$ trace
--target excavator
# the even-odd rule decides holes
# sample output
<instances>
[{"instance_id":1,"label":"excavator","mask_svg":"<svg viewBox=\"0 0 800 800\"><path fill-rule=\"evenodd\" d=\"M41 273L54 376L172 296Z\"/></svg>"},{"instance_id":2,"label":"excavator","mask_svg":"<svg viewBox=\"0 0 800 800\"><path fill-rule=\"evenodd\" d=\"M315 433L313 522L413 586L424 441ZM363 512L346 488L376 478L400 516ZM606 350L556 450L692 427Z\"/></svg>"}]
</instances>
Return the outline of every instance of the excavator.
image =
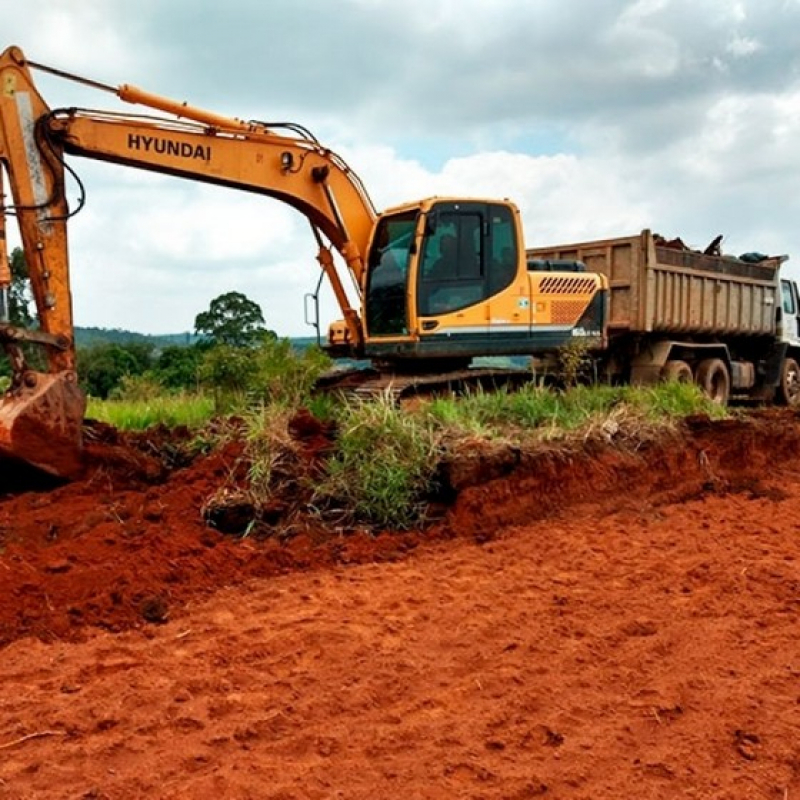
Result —
<instances>
[{"instance_id":1,"label":"excavator","mask_svg":"<svg viewBox=\"0 0 800 800\"><path fill-rule=\"evenodd\" d=\"M372 361L371 386L457 386L487 372L474 367L473 358L551 353L577 338L601 345L608 280L567 263L528 268L518 208L507 200L431 196L377 213L361 180L342 158L319 142L305 127L294 123L244 120L215 113L127 85L108 85L28 60L20 48L12 45L0 57L0 342L11 364L12 383L0 400L0 457L23 462L67 480L81 473L82 429L86 400L77 380L67 232L69 219L82 207L83 197L70 209L65 188L68 174L82 186L67 156L80 156L259 194L288 204L307 218L318 246L319 280L328 279L343 317L329 326L326 348L332 356ZM32 71L40 71L112 94L142 114L69 107L51 109L36 87ZM11 278L6 244L6 220L16 217L36 308L37 328L20 328L9 323L8 301ZM25 354L33 347L43 348L45 368L34 369ZM11 188L11 202L6 202L4 179Z\"/></svg>"}]
</instances>

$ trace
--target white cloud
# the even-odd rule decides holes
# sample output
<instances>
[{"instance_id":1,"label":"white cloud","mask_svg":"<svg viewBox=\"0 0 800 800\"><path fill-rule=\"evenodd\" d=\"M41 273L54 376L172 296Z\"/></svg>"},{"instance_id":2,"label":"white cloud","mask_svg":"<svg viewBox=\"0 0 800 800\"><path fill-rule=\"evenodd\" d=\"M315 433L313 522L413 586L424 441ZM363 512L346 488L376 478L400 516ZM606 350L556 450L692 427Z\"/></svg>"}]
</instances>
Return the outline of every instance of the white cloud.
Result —
<instances>
[{"instance_id":1,"label":"white cloud","mask_svg":"<svg viewBox=\"0 0 800 800\"><path fill-rule=\"evenodd\" d=\"M732 55L741 58L749 56L759 51L762 47L761 43L755 39L748 37L744 37L736 36L727 43L726 50Z\"/></svg>"}]
</instances>

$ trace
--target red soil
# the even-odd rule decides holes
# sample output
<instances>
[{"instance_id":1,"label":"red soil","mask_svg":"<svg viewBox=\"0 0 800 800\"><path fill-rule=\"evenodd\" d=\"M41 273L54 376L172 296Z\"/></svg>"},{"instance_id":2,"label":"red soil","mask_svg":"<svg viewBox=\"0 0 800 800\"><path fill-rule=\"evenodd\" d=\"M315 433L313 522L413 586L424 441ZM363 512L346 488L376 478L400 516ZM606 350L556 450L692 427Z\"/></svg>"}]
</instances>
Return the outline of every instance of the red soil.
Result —
<instances>
[{"instance_id":1,"label":"red soil","mask_svg":"<svg viewBox=\"0 0 800 800\"><path fill-rule=\"evenodd\" d=\"M164 468L165 438L123 440L108 432L89 444L85 478L47 491L8 493L0 505L0 798L519 798L790 798L800 795L800 647L796 631L800 606L800 468L800 420L792 414L772 412L716 425L697 419L679 435L631 449L614 444L530 454L511 449L471 446L442 469L456 499L441 522L423 534L332 531L305 520L285 538L237 540L208 529L200 510L233 466L237 453L225 450L176 470ZM298 429L311 455L324 442Z\"/></svg>"}]
</instances>

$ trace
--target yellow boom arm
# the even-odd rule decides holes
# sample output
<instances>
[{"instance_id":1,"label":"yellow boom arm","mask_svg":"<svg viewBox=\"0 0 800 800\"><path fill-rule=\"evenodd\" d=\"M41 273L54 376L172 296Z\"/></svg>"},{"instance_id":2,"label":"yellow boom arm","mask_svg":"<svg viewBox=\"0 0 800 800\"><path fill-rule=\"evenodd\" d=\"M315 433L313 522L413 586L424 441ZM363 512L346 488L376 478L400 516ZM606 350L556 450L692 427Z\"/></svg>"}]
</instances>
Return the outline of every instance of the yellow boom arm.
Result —
<instances>
[{"instance_id":1,"label":"yellow boom arm","mask_svg":"<svg viewBox=\"0 0 800 800\"><path fill-rule=\"evenodd\" d=\"M17 216L41 330L32 332L13 328L3 316L4 302L0 302L0 340L15 365L14 385L0 403L0 452L21 457L60 475L73 470L45 454L33 454L14 433L23 428L48 429L47 419L63 417L67 422L51 432L53 441L75 439L85 403L75 383L75 357L67 243L64 154L72 154L261 194L286 202L308 218L320 244L319 263L327 275L344 316L350 343L363 344L363 329L358 311L352 307L325 239L343 257L360 297L364 287L365 253L378 216L362 184L343 159L326 148L301 127L284 123L247 122L190 106L127 85L112 87L29 62L18 47L9 47L0 56L0 161L9 179L13 203L7 205L0 180L0 241L4 241L6 216ZM159 117L70 108L51 110L37 89L30 73L33 67L116 94L123 101L144 106ZM28 339L46 347L48 374L27 370L18 342ZM0 300L6 296L10 279L7 269L0 269ZM29 396L32 388L47 398ZM71 449L77 453L80 441L74 441ZM20 416L31 417L23 426Z\"/></svg>"}]
</instances>

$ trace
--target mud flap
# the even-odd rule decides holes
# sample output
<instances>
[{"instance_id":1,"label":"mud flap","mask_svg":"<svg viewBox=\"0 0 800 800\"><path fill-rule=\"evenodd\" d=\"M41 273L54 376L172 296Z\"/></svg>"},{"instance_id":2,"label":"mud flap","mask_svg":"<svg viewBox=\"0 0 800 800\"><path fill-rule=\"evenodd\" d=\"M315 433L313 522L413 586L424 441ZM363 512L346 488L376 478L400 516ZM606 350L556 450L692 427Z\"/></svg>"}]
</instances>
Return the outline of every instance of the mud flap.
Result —
<instances>
[{"instance_id":1,"label":"mud flap","mask_svg":"<svg viewBox=\"0 0 800 800\"><path fill-rule=\"evenodd\" d=\"M82 445L81 434L86 398L78 386L74 371L65 371L53 374L26 372L20 386L11 389L0 398L0 458L25 462L54 476L70 479L79 476L82 466L81 449Z\"/></svg>"},{"instance_id":2,"label":"mud flap","mask_svg":"<svg viewBox=\"0 0 800 800\"><path fill-rule=\"evenodd\" d=\"M763 377L759 386L770 388L774 388L778 386L781 380L783 364L787 354L788 346L788 342L776 342L773 346L768 356L763 362Z\"/></svg>"}]
</instances>

